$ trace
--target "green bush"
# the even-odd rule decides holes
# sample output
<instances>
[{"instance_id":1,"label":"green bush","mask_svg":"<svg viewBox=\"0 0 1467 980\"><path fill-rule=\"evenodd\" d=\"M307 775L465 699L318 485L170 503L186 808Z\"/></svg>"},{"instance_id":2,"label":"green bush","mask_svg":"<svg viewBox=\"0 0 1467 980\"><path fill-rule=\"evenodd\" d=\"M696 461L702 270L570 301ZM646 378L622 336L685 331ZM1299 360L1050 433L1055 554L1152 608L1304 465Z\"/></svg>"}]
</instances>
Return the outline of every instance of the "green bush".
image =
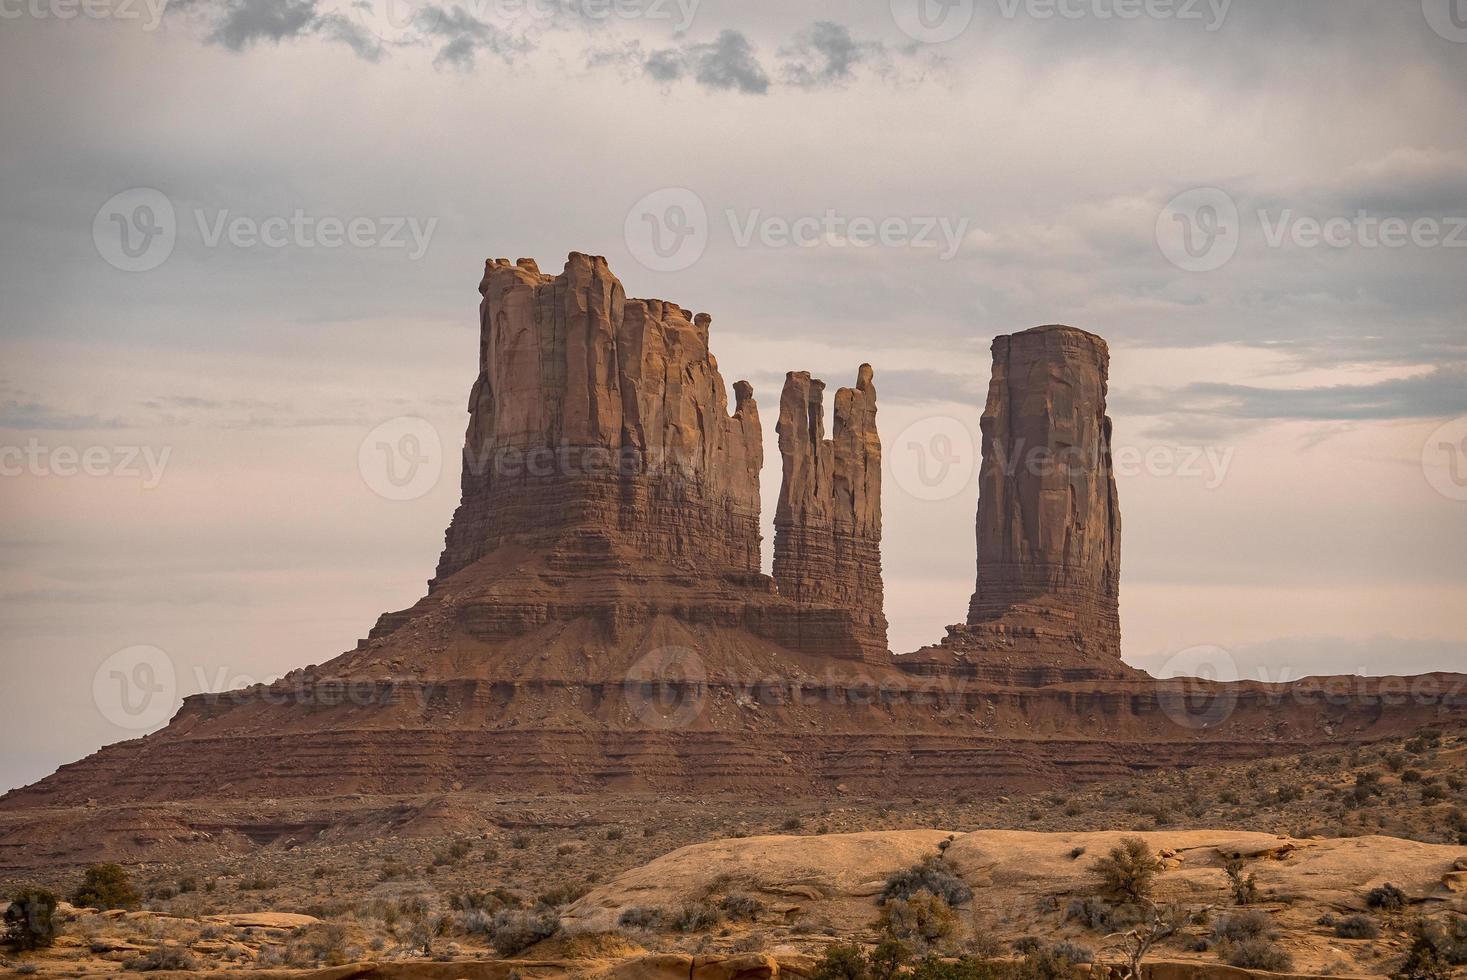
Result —
<instances>
[{"instance_id":1,"label":"green bush","mask_svg":"<svg viewBox=\"0 0 1467 980\"><path fill-rule=\"evenodd\" d=\"M1260 896L1256 874L1246 872L1246 863L1240 856L1229 856L1224 859L1223 868L1227 876L1234 903L1240 906L1252 905Z\"/></svg>"},{"instance_id":2,"label":"green bush","mask_svg":"<svg viewBox=\"0 0 1467 980\"><path fill-rule=\"evenodd\" d=\"M893 980L902 974L911 958L911 950L899 941L885 940L869 952L864 952L858 944L838 944L827 947L825 955L812 974L812 980ZM930 970L925 973L920 963L912 980L920 977L924 980L969 980L965 975L941 973Z\"/></svg>"},{"instance_id":3,"label":"green bush","mask_svg":"<svg viewBox=\"0 0 1467 980\"><path fill-rule=\"evenodd\" d=\"M1143 839L1128 836L1092 865L1091 872L1098 879L1102 893L1112 898L1127 902L1140 903L1150 899L1155 880L1162 870L1162 866Z\"/></svg>"},{"instance_id":4,"label":"green bush","mask_svg":"<svg viewBox=\"0 0 1467 980\"><path fill-rule=\"evenodd\" d=\"M141 897L132 886L127 871L115 862L89 866L85 871L82 884L72 895L71 904L81 908L114 909L136 909L141 903Z\"/></svg>"},{"instance_id":5,"label":"green bush","mask_svg":"<svg viewBox=\"0 0 1467 980\"><path fill-rule=\"evenodd\" d=\"M55 940L56 928L54 916L59 897L48 890L37 888L25 888L12 895L3 916L5 928L5 942L21 950L31 950L51 946Z\"/></svg>"}]
</instances>

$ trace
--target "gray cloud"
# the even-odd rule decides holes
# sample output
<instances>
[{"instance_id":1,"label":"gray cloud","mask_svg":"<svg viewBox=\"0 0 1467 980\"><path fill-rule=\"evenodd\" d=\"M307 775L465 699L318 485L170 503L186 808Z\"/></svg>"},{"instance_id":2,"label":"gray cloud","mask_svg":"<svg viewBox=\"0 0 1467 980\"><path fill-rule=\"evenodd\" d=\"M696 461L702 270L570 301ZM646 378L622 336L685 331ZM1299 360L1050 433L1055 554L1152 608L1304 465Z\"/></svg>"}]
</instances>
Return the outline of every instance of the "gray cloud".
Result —
<instances>
[{"instance_id":1,"label":"gray cloud","mask_svg":"<svg viewBox=\"0 0 1467 980\"><path fill-rule=\"evenodd\" d=\"M878 42L857 42L848 27L829 21L820 21L796 36L792 43L780 49L778 53L784 61L782 76L787 83L801 87L816 87L846 82L854 77L856 66L886 57L885 47Z\"/></svg>"},{"instance_id":2,"label":"gray cloud","mask_svg":"<svg viewBox=\"0 0 1467 980\"><path fill-rule=\"evenodd\" d=\"M534 49L527 37L514 35L500 27L480 21L458 5L452 8L428 7L423 22L428 33L448 40L438 51L434 60L435 65L470 70L475 66L477 55L483 53L494 56L509 64L515 57Z\"/></svg>"},{"instance_id":3,"label":"gray cloud","mask_svg":"<svg viewBox=\"0 0 1467 980\"><path fill-rule=\"evenodd\" d=\"M231 0L225 6L220 21L208 37L209 42L217 43L236 51L241 51L259 41L275 42L314 33L319 23L316 11L316 0Z\"/></svg>"},{"instance_id":4,"label":"gray cloud","mask_svg":"<svg viewBox=\"0 0 1467 980\"><path fill-rule=\"evenodd\" d=\"M644 66L649 77L661 82L674 82L690 77L703 87L721 90L734 90L748 94L766 94L770 86L769 76L754 54L754 47L744 33L731 29L723 29L714 42L684 44L676 48L665 48L652 52Z\"/></svg>"},{"instance_id":5,"label":"gray cloud","mask_svg":"<svg viewBox=\"0 0 1467 980\"><path fill-rule=\"evenodd\" d=\"M1441 366L1426 374L1370 384L1325 386L1310 388L1268 388L1244 385L1197 382L1174 390L1137 396L1121 395L1111 400L1116 410L1141 415L1214 419L1234 419L1249 422L1276 421L1354 421L1443 418L1467 413L1467 363Z\"/></svg>"}]
</instances>

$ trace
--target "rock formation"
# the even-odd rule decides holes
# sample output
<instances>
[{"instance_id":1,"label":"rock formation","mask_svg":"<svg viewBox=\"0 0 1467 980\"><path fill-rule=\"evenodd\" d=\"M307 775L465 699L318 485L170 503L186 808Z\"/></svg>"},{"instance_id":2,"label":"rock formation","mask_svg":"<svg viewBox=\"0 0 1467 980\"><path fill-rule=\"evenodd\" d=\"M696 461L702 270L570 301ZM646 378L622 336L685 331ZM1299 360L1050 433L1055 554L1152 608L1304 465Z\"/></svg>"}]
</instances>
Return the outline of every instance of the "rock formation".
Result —
<instances>
[{"instance_id":1,"label":"rock formation","mask_svg":"<svg viewBox=\"0 0 1467 980\"><path fill-rule=\"evenodd\" d=\"M881 447L876 425L876 394L871 366L862 364L855 387L837 391L832 440L824 439L823 383L804 372L789 372L782 395L777 430L782 461L782 481L775 521L774 578L781 595L804 607L848 610L854 620L856 641L869 657L888 653L881 570Z\"/></svg>"},{"instance_id":2,"label":"rock formation","mask_svg":"<svg viewBox=\"0 0 1467 980\"><path fill-rule=\"evenodd\" d=\"M542 275L532 260L488 262L481 285L479 372L470 396L460 505L449 528L435 584L506 544L552 550L555 564L570 567L598 560L620 546L644 559L679 562L707 576L760 572L759 481L763 449L758 410L747 382L735 386L736 406L729 416L723 379L709 348L710 318L658 300L628 299L603 258L573 253L560 276Z\"/></svg>"},{"instance_id":3,"label":"rock formation","mask_svg":"<svg viewBox=\"0 0 1467 980\"><path fill-rule=\"evenodd\" d=\"M976 671L993 673L1020 670L1031 683L1088 676L1123 676L1130 671L1121 662L1118 612L1120 519L1110 448L1112 425L1106 411L1109 352L1102 338L1075 328L1053 325L997 337L992 346L992 372L986 406L981 419L982 449L977 520L977 577L965 624L951 628L941 648Z\"/></svg>"},{"instance_id":4,"label":"rock formation","mask_svg":"<svg viewBox=\"0 0 1467 980\"><path fill-rule=\"evenodd\" d=\"M750 386L736 383L732 412L709 342L709 318L664 301L628 299L602 258L573 253L560 276L542 275L531 260L488 262L481 285L480 340L464 457L463 495L428 593L411 608L384 615L355 649L266 685L190 696L166 729L109 747L3 799L4 810L41 809L32 826L105 802L318 798L325 794L559 790L798 794L947 792L979 783L1026 788L1120 775L1136 769L1244 759L1334 744L1358 744L1467 718L1467 676L1311 679L1288 685L1155 680L1119 661L1117 609L1119 520L1108 446L1105 342L1071 327L1046 327L998 338L983 431L977 586L967 619L938 646L893 659L887 652L881 571L881 453L871 368L836 395L832 438L822 432L823 384L803 372L787 376L777 428L784 480L777 505L774 578L760 572L761 424Z\"/></svg>"}]
</instances>

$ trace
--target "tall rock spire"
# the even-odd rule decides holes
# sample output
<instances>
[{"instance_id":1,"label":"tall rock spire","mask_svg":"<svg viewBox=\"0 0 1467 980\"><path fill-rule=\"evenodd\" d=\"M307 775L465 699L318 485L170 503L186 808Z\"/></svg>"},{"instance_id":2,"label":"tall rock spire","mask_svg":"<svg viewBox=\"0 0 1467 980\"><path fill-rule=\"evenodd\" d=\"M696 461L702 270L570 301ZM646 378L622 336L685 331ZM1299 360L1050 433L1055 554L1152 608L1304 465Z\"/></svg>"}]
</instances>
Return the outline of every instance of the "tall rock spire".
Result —
<instances>
[{"instance_id":1,"label":"tall rock spire","mask_svg":"<svg viewBox=\"0 0 1467 980\"><path fill-rule=\"evenodd\" d=\"M824 383L805 372L789 372L782 395L777 430L782 461L782 481L775 521L774 577L781 595L810 610L845 610L857 643L866 657L887 654L887 624L884 614L880 554L881 524L881 447L876 425L876 392L870 365L861 365L855 388L841 388L836 394L832 439L824 438L823 403Z\"/></svg>"}]
</instances>

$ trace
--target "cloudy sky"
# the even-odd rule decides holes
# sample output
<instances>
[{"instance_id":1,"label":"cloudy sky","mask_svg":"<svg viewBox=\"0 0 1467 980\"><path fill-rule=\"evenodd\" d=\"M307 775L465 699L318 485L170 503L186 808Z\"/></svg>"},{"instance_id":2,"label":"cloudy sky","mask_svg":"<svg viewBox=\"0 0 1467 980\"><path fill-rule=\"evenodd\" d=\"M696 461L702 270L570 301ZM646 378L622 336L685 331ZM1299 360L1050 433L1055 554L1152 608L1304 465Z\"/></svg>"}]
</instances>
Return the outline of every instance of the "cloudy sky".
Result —
<instances>
[{"instance_id":1,"label":"cloudy sky","mask_svg":"<svg viewBox=\"0 0 1467 980\"><path fill-rule=\"evenodd\" d=\"M727 0L444 0L0 0L0 256L0 787L19 785L143 726L104 693L119 650L159 649L177 695L262 679L350 648L382 610L406 607L423 591L454 504L467 389L475 372L477 283L485 256L532 257L554 272L571 249L606 255L632 295L663 297L714 315L713 344L727 380L749 378L767 408L790 368L849 385L861 360L875 364L887 458L885 569L894 648L913 650L962 617L973 580L974 441L992 337L1041 323L1068 322L1108 337L1124 523L1122 615L1127 660L1155 669L1222 656L1222 670L1277 679L1323 671L1379 673L1467 667L1467 3L1457 0L822 0L774 4ZM371 448L410 433L427 469L407 494L384 478ZM767 517L779 473L765 468Z\"/></svg>"}]
</instances>

